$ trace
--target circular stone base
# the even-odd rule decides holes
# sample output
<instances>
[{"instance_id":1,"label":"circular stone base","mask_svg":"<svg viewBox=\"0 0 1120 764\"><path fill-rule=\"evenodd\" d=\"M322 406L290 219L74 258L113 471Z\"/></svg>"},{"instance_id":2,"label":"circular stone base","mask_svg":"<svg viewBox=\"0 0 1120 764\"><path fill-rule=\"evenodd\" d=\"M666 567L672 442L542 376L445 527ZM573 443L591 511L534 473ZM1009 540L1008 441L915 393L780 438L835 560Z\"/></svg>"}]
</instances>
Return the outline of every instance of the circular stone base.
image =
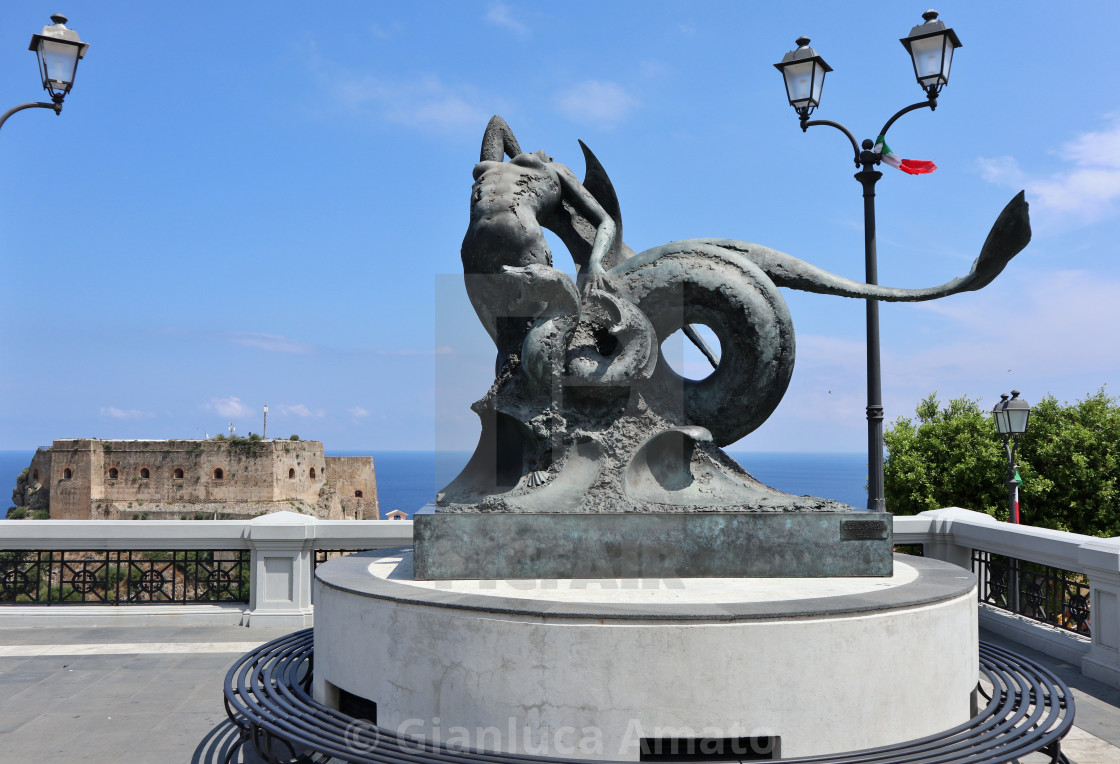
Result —
<instances>
[{"instance_id":1,"label":"circular stone base","mask_svg":"<svg viewBox=\"0 0 1120 764\"><path fill-rule=\"evenodd\" d=\"M412 581L411 548L355 554L318 566L315 598L315 698L331 706L361 710L380 727L457 746L568 758L638 760L642 747L675 740L681 752L711 753L717 744L789 757L841 752L911 740L956 726L970 718L971 694L977 684L977 617L972 573L948 563L898 555L891 578L769 579L658 579L446 581Z\"/></svg>"}]
</instances>

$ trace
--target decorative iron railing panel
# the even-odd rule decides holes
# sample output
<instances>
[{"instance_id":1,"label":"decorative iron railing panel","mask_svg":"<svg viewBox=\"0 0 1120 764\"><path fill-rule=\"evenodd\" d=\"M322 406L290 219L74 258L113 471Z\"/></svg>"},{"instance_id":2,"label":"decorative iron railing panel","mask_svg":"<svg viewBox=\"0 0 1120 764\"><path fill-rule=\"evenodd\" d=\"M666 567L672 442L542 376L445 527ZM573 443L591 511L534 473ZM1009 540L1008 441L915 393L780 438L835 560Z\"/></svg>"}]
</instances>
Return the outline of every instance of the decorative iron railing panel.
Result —
<instances>
[{"instance_id":1,"label":"decorative iron railing panel","mask_svg":"<svg viewBox=\"0 0 1120 764\"><path fill-rule=\"evenodd\" d=\"M979 574L978 596L981 602L1084 636L1091 636L1090 588L1087 576L1066 570L974 549L972 559L973 571Z\"/></svg>"},{"instance_id":2,"label":"decorative iron railing panel","mask_svg":"<svg viewBox=\"0 0 1120 764\"><path fill-rule=\"evenodd\" d=\"M354 548L350 549L317 549L314 551L313 564L313 571L321 564L331 560L352 554L369 550L362 548Z\"/></svg>"},{"instance_id":3,"label":"decorative iron railing panel","mask_svg":"<svg viewBox=\"0 0 1120 764\"><path fill-rule=\"evenodd\" d=\"M199 550L101 551L13 550L0 552L0 605L39 604L183 604L225 602L248 603L250 597L249 550Z\"/></svg>"}]
</instances>

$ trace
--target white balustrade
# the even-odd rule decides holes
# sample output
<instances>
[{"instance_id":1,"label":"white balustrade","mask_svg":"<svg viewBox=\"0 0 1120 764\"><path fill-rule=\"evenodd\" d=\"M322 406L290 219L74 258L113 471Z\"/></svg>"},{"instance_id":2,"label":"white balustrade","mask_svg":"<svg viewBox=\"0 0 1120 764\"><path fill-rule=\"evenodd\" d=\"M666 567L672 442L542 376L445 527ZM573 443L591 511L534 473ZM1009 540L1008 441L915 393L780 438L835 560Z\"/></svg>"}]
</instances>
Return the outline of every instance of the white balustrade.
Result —
<instances>
[{"instance_id":1,"label":"white balustrade","mask_svg":"<svg viewBox=\"0 0 1120 764\"><path fill-rule=\"evenodd\" d=\"M1115 687L1120 687L1120 537L1106 539L1030 526L1000 522L986 514L953 507L920 513L913 517L894 517L894 540L896 544L923 544L925 556L948 561L971 570L973 550L980 550L1014 559L1036 563L1087 576L1090 591L1091 615L1090 625L1091 639L995 608L980 605L980 625L1054 657L1079 665L1083 674Z\"/></svg>"},{"instance_id":2,"label":"white balustrade","mask_svg":"<svg viewBox=\"0 0 1120 764\"><path fill-rule=\"evenodd\" d=\"M252 571L250 602L185 605L5 605L0 608L0 626L35 625L110 625L239 623L243 625L301 628L312 622L311 587L316 550L373 549L412 545L411 520L328 521L290 512L280 512L245 521L93 520L4 521L0 526L0 550L250 550ZM980 605L980 625L1055 657L1078 664L1085 675L1120 688L1120 538L1105 539L997 521L985 514L954 507L894 518L894 543L923 545L925 555L971 569L974 549L1085 575L1090 585L1091 639L988 606Z\"/></svg>"}]
</instances>

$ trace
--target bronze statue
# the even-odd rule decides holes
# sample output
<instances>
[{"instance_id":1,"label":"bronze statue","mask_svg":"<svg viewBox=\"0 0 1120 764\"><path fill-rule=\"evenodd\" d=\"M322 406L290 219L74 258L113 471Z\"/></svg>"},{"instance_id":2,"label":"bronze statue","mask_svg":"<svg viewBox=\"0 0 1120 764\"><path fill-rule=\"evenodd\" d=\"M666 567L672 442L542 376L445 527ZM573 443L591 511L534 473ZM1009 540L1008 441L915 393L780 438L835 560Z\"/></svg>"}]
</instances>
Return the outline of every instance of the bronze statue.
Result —
<instances>
[{"instance_id":1,"label":"bronze statue","mask_svg":"<svg viewBox=\"0 0 1120 764\"><path fill-rule=\"evenodd\" d=\"M792 322L778 287L849 297L896 301L928 300L983 287L1029 242L1028 207L1021 192L1003 209L969 274L937 287L909 290L866 284L837 276L785 253L751 243L727 239L695 239L673 242L637 254L624 244L618 200L604 168L581 141L587 167L583 182L543 151L523 154L509 126L496 115L486 128L471 197L471 217L461 251L469 300L499 350L495 384L474 407L484 422L480 444L468 467L438 497L443 511L583 512L629 512L668 508L695 510L722 508L785 510L843 506L820 498L791 496L759 484L719 450L757 428L774 411L789 384L795 353ZM660 343L674 331L707 324L720 340L722 353L711 376L697 382L679 377L660 356ZM542 229L552 230L566 245L577 267L577 283L555 267Z\"/></svg>"}]
</instances>

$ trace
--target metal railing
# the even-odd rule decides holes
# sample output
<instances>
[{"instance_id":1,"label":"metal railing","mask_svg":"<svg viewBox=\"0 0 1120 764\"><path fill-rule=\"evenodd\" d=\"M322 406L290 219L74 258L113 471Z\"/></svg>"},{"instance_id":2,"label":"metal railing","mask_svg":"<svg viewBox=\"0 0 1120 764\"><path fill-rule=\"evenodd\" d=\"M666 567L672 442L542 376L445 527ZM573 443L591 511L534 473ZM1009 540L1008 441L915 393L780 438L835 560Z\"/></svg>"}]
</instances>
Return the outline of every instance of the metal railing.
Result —
<instances>
[{"instance_id":1,"label":"metal railing","mask_svg":"<svg viewBox=\"0 0 1120 764\"><path fill-rule=\"evenodd\" d=\"M1090 588L1086 575L975 549L972 556L973 569L978 575L978 601L1087 637L1091 637L1091 611Z\"/></svg>"},{"instance_id":2,"label":"metal railing","mask_svg":"<svg viewBox=\"0 0 1120 764\"><path fill-rule=\"evenodd\" d=\"M943 560L972 571L976 578L979 626L1080 667L1083 675L1120 688L1120 609L1113 604L1120 601L1120 538L1102 538L998 521L986 514L953 507L893 518L895 544L922 544L925 556Z\"/></svg>"},{"instance_id":3,"label":"metal railing","mask_svg":"<svg viewBox=\"0 0 1120 764\"><path fill-rule=\"evenodd\" d=\"M106 604L110 605L215 603L220 602L248 603L250 594L249 555L247 550L11 550L0 553L0 605Z\"/></svg>"},{"instance_id":4,"label":"metal railing","mask_svg":"<svg viewBox=\"0 0 1120 764\"><path fill-rule=\"evenodd\" d=\"M106 520L26 520L6 522L0 541L0 617L6 625L34 625L42 617L55 624L113 624L129 618L182 622L301 628L313 622L311 594L315 566L326 559L353 551L411 545L411 521L327 521L292 512L280 512L247 520L152 521ZM94 614L88 605L115 605L110 613ZM156 609L150 605L189 606Z\"/></svg>"},{"instance_id":5,"label":"metal railing","mask_svg":"<svg viewBox=\"0 0 1120 764\"><path fill-rule=\"evenodd\" d=\"M323 563L348 555L365 551L369 551L369 548L359 547L360 548L337 549L315 549L312 564L313 570Z\"/></svg>"}]
</instances>

